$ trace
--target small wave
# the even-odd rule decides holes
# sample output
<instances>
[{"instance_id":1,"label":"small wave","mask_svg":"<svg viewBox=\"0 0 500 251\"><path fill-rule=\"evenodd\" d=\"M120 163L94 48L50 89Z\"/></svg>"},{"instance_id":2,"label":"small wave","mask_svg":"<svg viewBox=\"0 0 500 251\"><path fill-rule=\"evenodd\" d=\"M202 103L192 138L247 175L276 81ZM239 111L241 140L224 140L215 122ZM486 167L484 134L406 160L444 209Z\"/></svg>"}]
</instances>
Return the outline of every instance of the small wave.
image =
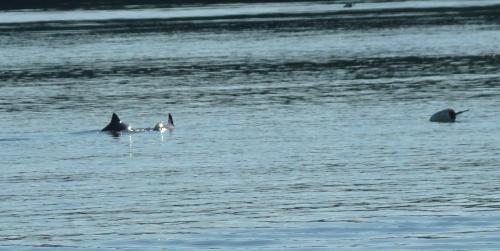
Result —
<instances>
[{"instance_id":1,"label":"small wave","mask_svg":"<svg viewBox=\"0 0 500 251\"><path fill-rule=\"evenodd\" d=\"M158 77L169 76L173 77L180 76L206 74L216 74L220 76L259 74L268 74L284 72L319 72L327 70L346 70L356 78L369 78L400 77L417 75L433 75L437 73L462 74L472 73L477 74L488 74L497 73L497 69L500 65L500 55L494 54L487 55L445 56L415 56L333 59L324 62L306 61L274 61L234 62L236 63L226 62L215 63L213 58L209 63L201 60L179 64L173 64L164 60L158 60L144 64L136 62L132 65L113 62L101 62L93 68L86 65L49 65L36 68L6 70L0 71L0 80L5 81L0 86L9 86L8 82L15 81L12 86L40 85L40 83L30 82L51 79L97 79L111 76L116 77ZM119 81L120 84L126 84L131 81ZM26 82L21 84L16 81Z\"/></svg>"},{"instance_id":2,"label":"small wave","mask_svg":"<svg viewBox=\"0 0 500 251\"><path fill-rule=\"evenodd\" d=\"M14 138L0 138L0 142L10 142L23 141L30 140L30 138L16 137L12 137Z\"/></svg>"}]
</instances>

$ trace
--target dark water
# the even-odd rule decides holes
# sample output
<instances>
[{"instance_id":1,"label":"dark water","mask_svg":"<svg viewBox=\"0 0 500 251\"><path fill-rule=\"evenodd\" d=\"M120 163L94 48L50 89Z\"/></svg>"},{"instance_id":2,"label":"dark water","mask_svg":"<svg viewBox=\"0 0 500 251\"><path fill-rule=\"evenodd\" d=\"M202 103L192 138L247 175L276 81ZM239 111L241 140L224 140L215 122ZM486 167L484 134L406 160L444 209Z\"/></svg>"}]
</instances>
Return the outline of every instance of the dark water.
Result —
<instances>
[{"instance_id":1,"label":"dark water","mask_svg":"<svg viewBox=\"0 0 500 251\"><path fill-rule=\"evenodd\" d=\"M0 250L418 250L495 250L500 243L499 137L500 53L500 1L408 1L384 3L360 3L347 10L340 4L314 3L213 5L208 7L142 8L115 10L33 11L0 12L0 244ZM151 127L172 112L177 128L172 132L123 133L119 138L98 131L107 124L113 111L134 127ZM472 110L459 116L455 124L438 124L427 122L431 114L446 107Z\"/></svg>"}]
</instances>

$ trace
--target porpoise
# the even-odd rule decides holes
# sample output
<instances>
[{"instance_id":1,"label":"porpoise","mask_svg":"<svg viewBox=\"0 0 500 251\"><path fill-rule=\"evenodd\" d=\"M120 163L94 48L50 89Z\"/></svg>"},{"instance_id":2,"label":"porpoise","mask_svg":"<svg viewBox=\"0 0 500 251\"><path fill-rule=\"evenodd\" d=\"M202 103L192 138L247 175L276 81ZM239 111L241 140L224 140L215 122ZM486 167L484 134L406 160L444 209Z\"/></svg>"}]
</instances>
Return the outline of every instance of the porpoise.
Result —
<instances>
[{"instance_id":1,"label":"porpoise","mask_svg":"<svg viewBox=\"0 0 500 251\"><path fill-rule=\"evenodd\" d=\"M169 112L168 114L168 118L167 123L165 123L162 121L158 122L153 128L154 131L159 131L161 132L174 129L174 124L172 116Z\"/></svg>"},{"instance_id":2,"label":"porpoise","mask_svg":"<svg viewBox=\"0 0 500 251\"><path fill-rule=\"evenodd\" d=\"M447 109L442 110L438 112L437 112L430 117L430 121L432 122L436 122L447 123L455 122L456 118L457 115L465 112L469 110L462 110L464 111L455 112L453 109L449 108Z\"/></svg>"},{"instance_id":3,"label":"porpoise","mask_svg":"<svg viewBox=\"0 0 500 251\"><path fill-rule=\"evenodd\" d=\"M113 113L110 123L105 127L101 130L104 131L110 131L114 132L125 131L131 131L132 129L129 125L121 121L117 114L115 113Z\"/></svg>"}]
</instances>

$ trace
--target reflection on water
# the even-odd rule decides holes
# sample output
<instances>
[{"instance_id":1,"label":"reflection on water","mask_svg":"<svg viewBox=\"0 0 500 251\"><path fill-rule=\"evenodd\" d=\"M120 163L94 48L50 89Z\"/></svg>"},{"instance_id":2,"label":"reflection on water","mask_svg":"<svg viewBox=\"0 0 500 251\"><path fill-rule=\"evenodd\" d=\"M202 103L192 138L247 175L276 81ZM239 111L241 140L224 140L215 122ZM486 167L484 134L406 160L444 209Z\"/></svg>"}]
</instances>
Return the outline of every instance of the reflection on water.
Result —
<instances>
[{"instance_id":1,"label":"reflection on water","mask_svg":"<svg viewBox=\"0 0 500 251\"><path fill-rule=\"evenodd\" d=\"M0 164L3 168L0 177L0 250L21 249L107 250L118 249L162 250L166 248L182 250L215 249L224 250L387 250L486 250L498 247L499 163L498 131L499 55L498 8L493 1L409 1L385 3L359 3L345 11L340 4L318 3L219 5L165 9L144 9L50 12L30 11L1 13L0 110ZM135 128L148 128L175 111L176 131L162 133L148 130L111 134L99 132L114 111ZM427 122L434 112L447 108L471 110L458 118L458 123L442 124ZM111 19L124 14L137 13L136 18Z\"/></svg>"}]
</instances>

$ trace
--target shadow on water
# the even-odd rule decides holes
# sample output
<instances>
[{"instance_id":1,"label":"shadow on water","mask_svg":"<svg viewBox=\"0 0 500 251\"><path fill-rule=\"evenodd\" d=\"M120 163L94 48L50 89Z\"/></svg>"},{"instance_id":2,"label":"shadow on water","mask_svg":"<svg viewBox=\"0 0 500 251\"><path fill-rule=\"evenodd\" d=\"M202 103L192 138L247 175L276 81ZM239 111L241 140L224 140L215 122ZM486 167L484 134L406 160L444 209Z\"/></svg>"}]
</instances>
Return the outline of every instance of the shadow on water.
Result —
<instances>
[{"instance_id":1,"label":"shadow on water","mask_svg":"<svg viewBox=\"0 0 500 251\"><path fill-rule=\"evenodd\" d=\"M149 130L145 130L125 131L99 131L93 130L91 131L85 131L77 133L80 134L91 132L97 132L97 134L102 135L107 135L113 138L117 139L121 137L132 137L135 135L143 134L156 135L160 135L161 137L161 141L163 141L173 136L173 130L169 130L164 132L161 132Z\"/></svg>"},{"instance_id":2,"label":"shadow on water","mask_svg":"<svg viewBox=\"0 0 500 251\"><path fill-rule=\"evenodd\" d=\"M105 134L110 136L114 138L118 138L122 136L123 133L120 131L104 131L106 132L102 132L102 134Z\"/></svg>"}]
</instances>

